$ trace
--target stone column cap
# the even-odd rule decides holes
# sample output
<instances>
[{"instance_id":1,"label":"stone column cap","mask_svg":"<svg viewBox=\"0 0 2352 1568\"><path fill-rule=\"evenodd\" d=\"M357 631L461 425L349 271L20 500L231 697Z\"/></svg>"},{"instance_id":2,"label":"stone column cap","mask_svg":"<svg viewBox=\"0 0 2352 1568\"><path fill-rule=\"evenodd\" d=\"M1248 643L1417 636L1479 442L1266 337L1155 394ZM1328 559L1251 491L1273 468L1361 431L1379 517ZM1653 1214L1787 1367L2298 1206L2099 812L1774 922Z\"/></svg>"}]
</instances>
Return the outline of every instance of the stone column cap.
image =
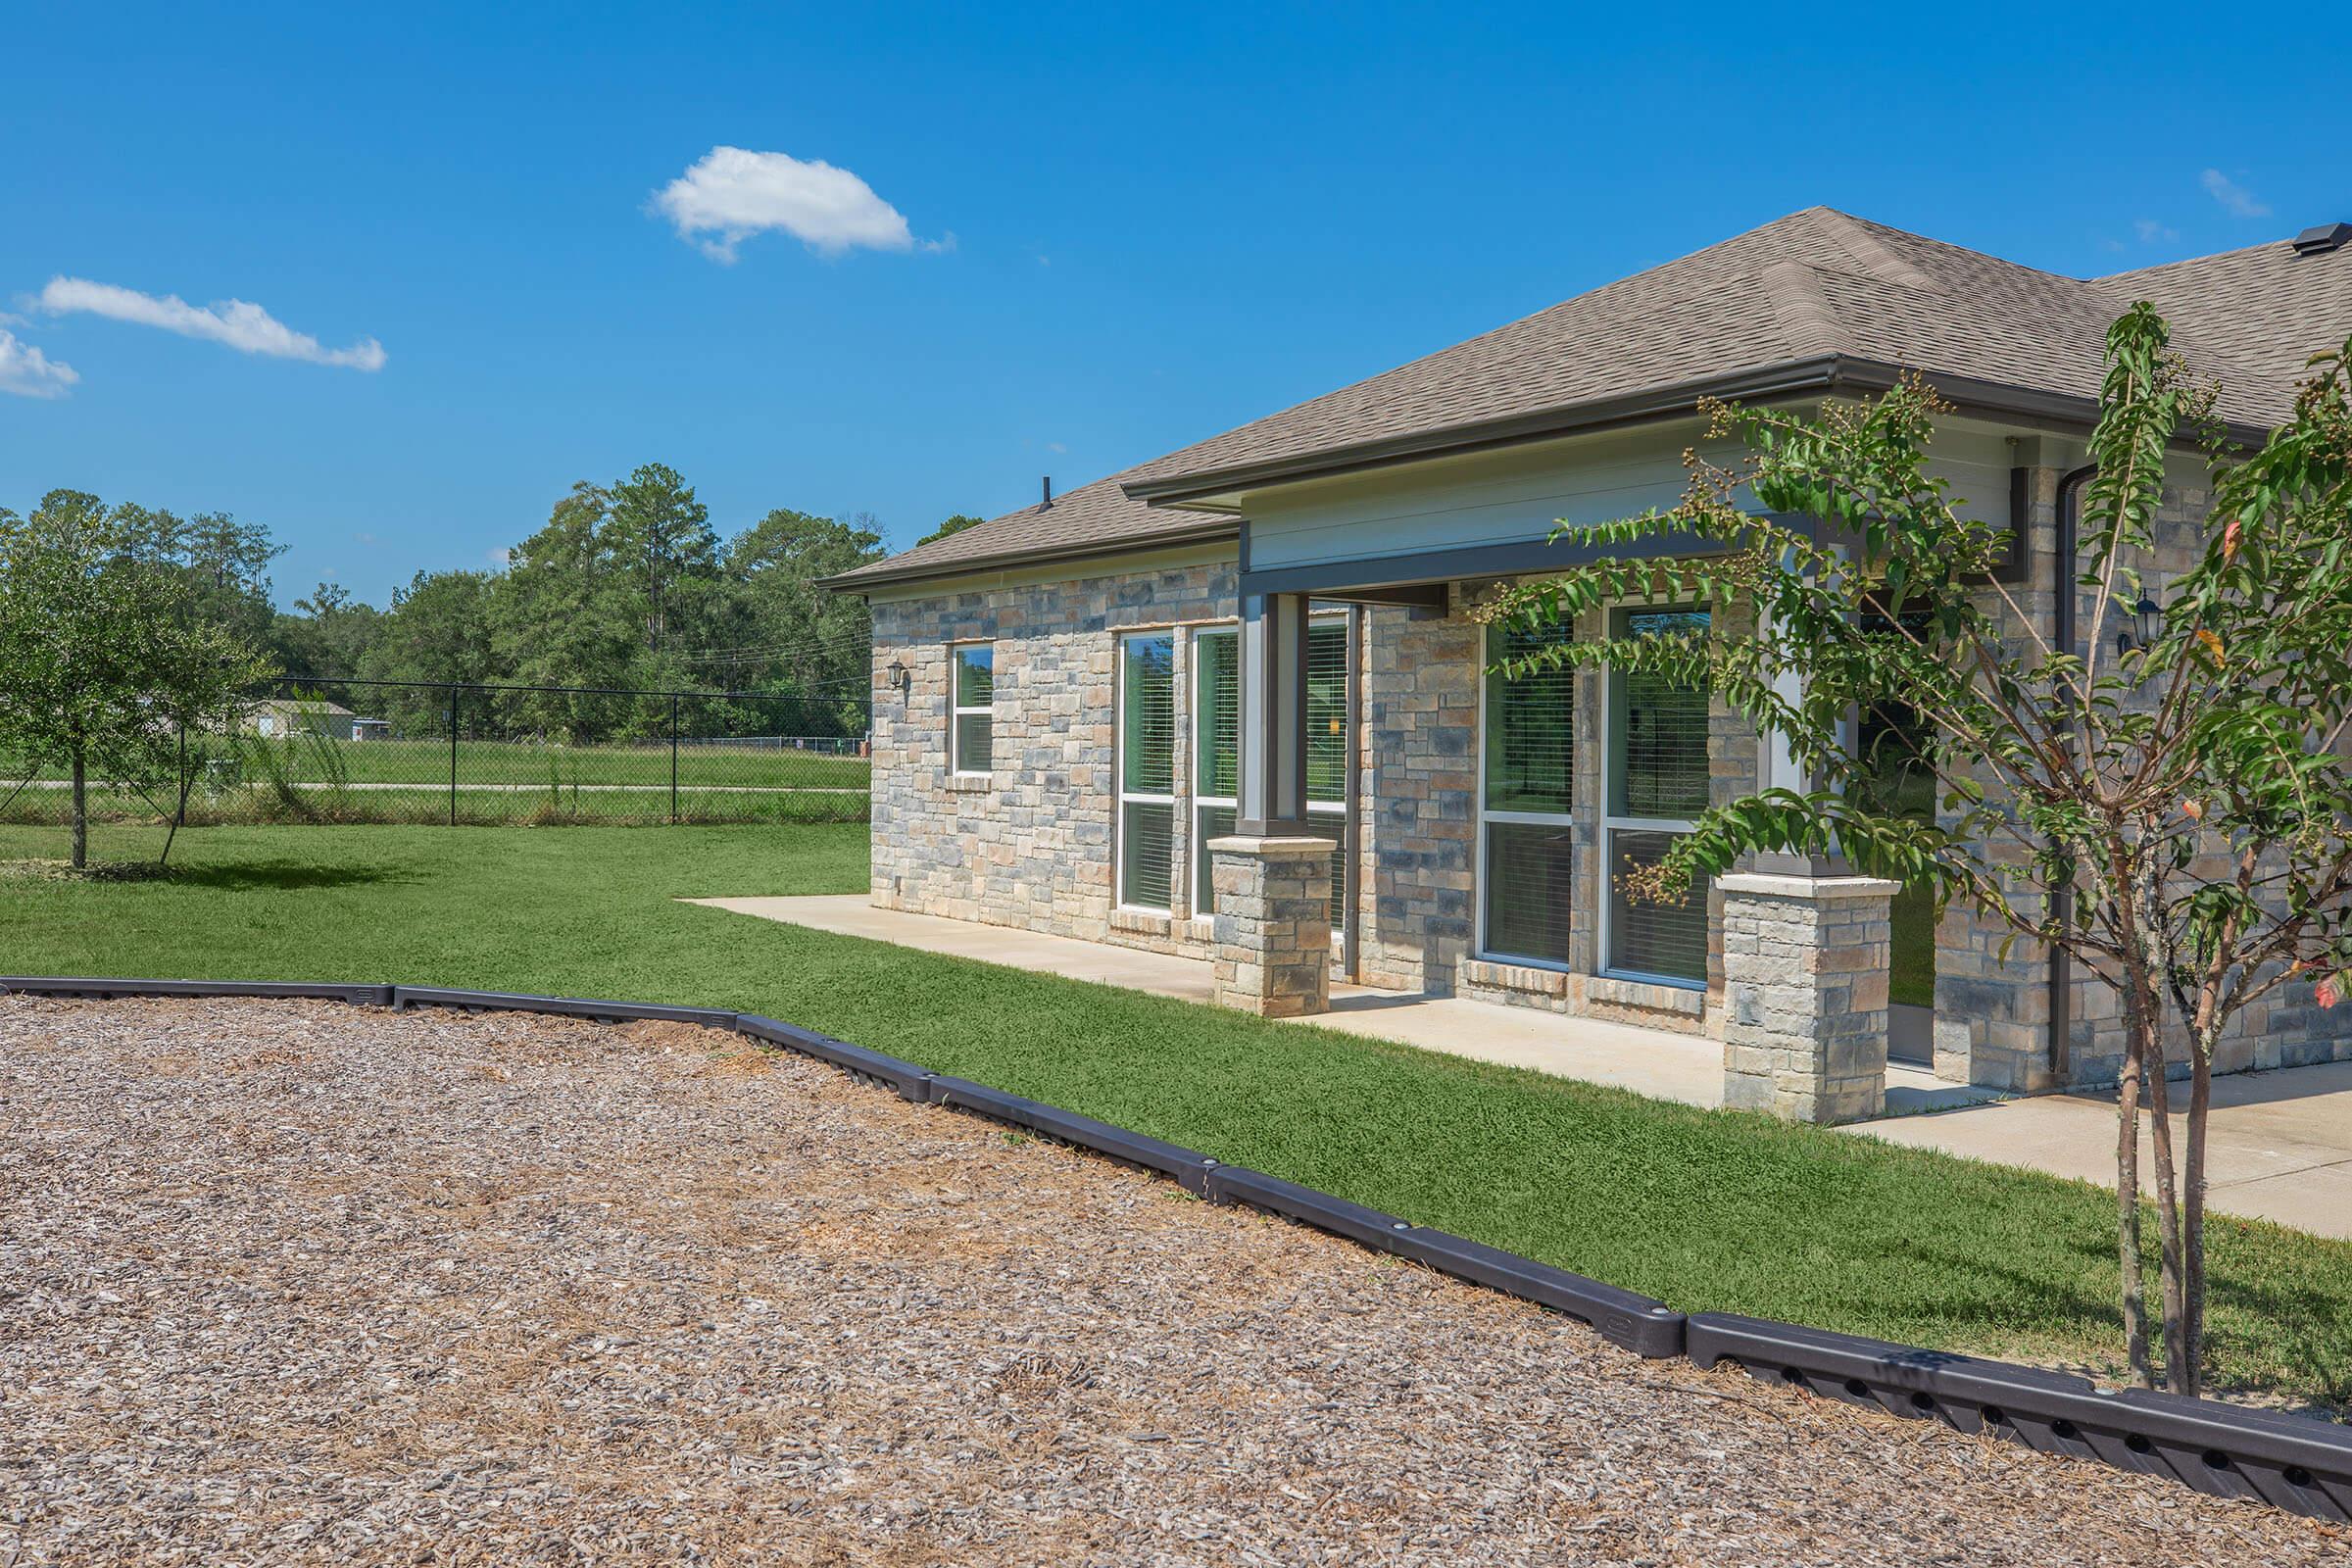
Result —
<instances>
[{"instance_id":1,"label":"stone column cap","mask_svg":"<svg viewBox=\"0 0 2352 1568\"><path fill-rule=\"evenodd\" d=\"M1856 875L1815 877L1772 873L1733 872L1716 877L1713 886L1728 894L1758 895L1823 901L1893 896L1901 890L1901 884L1894 880Z\"/></svg>"},{"instance_id":2,"label":"stone column cap","mask_svg":"<svg viewBox=\"0 0 2352 1568\"><path fill-rule=\"evenodd\" d=\"M1212 854L1218 853L1278 858L1328 856L1338 848L1338 841L1333 838L1310 836L1251 836L1232 835L1207 840L1204 848Z\"/></svg>"}]
</instances>

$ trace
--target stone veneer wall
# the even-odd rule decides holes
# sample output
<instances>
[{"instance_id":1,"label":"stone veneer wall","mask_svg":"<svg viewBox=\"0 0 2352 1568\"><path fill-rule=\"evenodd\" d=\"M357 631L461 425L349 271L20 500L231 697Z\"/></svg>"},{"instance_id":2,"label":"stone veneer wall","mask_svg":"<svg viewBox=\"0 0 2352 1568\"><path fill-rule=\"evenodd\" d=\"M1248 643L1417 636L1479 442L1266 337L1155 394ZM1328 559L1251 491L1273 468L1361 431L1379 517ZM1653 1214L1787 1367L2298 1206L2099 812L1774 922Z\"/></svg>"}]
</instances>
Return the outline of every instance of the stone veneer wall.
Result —
<instances>
[{"instance_id":1,"label":"stone veneer wall","mask_svg":"<svg viewBox=\"0 0 2352 1568\"><path fill-rule=\"evenodd\" d=\"M1235 568L1225 564L1063 579L876 603L872 898L880 906L1206 957L1214 945L1208 920L1192 918L1191 709L1192 638L1177 637L1178 806L1172 915L1114 909L1112 845L1116 634L1231 623L1239 607ZM1593 976L1599 866L1600 676L1580 675L1574 927L1568 971L1474 961L1477 736L1485 630L1465 613L1475 595L1457 592L1448 614L1417 616L1399 606L1364 608L1358 644L1358 979L1371 986L1454 994L1690 1031L1717 1028L1710 1000L1721 998L1720 894L1706 993ZM948 758L949 647L972 639L995 643L995 771L986 781L955 778ZM1727 800L1753 786L1756 743L1736 715L1718 707L1714 794ZM885 678L894 662L908 670L907 690L893 692Z\"/></svg>"},{"instance_id":2,"label":"stone veneer wall","mask_svg":"<svg viewBox=\"0 0 2352 1568\"><path fill-rule=\"evenodd\" d=\"M1236 567L1225 563L1024 584L874 604L874 718L871 892L875 905L1083 939L1116 941L1206 957L1209 933L1190 920L1190 815L1179 802L1173 917L1113 911L1112 820L1117 633L1232 620L1239 601ZM956 778L949 767L949 648L975 639L995 643L994 774L986 780ZM1190 779L1190 638L1177 637L1177 773ZM895 662L907 669L906 691L891 691L886 674Z\"/></svg>"},{"instance_id":3,"label":"stone veneer wall","mask_svg":"<svg viewBox=\"0 0 2352 1568\"><path fill-rule=\"evenodd\" d=\"M2028 1091L2059 1086L2050 1064L2048 956L2043 945L2019 940L2002 956L2006 928L1955 905L1936 930L1936 1070L1946 1078ZM2318 1008L2310 982L2289 982L2247 1010L2217 1048L2216 1068L2223 1072L2352 1059L2352 1016ZM2082 975L2079 965L2071 990L2068 1085L2096 1086L2115 1082L2123 1053L2123 1023L2114 994ZM2008 591L2018 610L2045 639L2054 625L2058 466L2028 468L2029 578ZM2209 496L2201 476L2178 472L2163 494L2155 522L2156 552L2139 566L2157 592L2200 561ZM2090 625L2094 594L2079 589L2076 615L2079 654L2096 639L2109 659L2123 619L2113 608L2106 625ZM2226 876L2227 862L2218 853L2199 859L2199 874ZM2005 864L2025 858L2023 848L2004 845L1993 857ZM1997 614L2016 620L1988 589L1983 602ZM2027 629L2019 625L2012 643L2030 644Z\"/></svg>"}]
</instances>

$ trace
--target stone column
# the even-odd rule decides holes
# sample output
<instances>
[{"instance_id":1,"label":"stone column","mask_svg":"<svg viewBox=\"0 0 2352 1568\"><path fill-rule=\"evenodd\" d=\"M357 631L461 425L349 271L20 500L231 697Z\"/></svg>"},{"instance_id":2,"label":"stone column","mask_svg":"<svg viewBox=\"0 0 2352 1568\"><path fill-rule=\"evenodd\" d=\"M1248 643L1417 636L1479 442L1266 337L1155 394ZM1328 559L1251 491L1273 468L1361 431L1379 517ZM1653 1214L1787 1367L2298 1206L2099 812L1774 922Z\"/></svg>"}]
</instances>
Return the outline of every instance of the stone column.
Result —
<instances>
[{"instance_id":1,"label":"stone column","mask_svg":"<svg viewBox=\"0 0 2352 1568\"><path fill-rule=\"evenodd\" d=\"M1215 898L1213 969L1218 1003L1268 1017L1298 1016L1327 1011L1331 948L1329 909L1331 858L1337 845L1332 839L1307 836L1257 837L1232 836L1207 841Z\"/></svg>"},{"instance_id":2,"label":"stone column","mask_svg":"<svg viewBox=\"0 0 2352 1568\"><path fill-rule=\"evenodd\" d=\"M1716 880L1724 898L1725 1035L1725 1102L1735 1108L1765 1109L1789 1120L1831 1123L1869 1119L1885 1112L1891 898L1900 888L1894 881L1851 875L1810 876L1740 871Z\"/></svg>"}]
</instances>

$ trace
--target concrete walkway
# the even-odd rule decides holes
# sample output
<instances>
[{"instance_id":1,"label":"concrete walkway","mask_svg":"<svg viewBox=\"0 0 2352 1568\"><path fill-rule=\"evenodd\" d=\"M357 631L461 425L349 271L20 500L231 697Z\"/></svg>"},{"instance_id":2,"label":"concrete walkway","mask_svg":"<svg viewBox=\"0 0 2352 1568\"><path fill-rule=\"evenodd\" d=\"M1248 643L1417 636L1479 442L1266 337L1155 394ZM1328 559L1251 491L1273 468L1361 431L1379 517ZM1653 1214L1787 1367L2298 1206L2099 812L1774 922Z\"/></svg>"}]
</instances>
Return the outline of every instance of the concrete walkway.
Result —
<instances>
[{"instance_id":1,"label":"concrete walkway","mask_svg":"<svg viewBox=\"0 0 2352 1568\"><path fill-rule=\"evenodd\" d=\"M1481 1060L1523 1067L1713 1109L1722 1103L1722 1046L1711 1039L1451 998L1335 984L1330 1013L1288 1023L1313 1025ZM2211 1122L2210 1201L2214 1209L2352 1240L2352 1063L2218 1078ZM1204 1004L1214 1001L1210 964L1201 960L959 920L875 908L863 895L688 900L684 902L839 934ZM1887 1118L1846 1129L1858 1135L2113 1185L2116 1111L2111 1097L2048 1096L2004 1100L1989 1092L1941 1083L1924 1069L1898 1063L1888 1067Z\"/></svg>"}]
</instances>

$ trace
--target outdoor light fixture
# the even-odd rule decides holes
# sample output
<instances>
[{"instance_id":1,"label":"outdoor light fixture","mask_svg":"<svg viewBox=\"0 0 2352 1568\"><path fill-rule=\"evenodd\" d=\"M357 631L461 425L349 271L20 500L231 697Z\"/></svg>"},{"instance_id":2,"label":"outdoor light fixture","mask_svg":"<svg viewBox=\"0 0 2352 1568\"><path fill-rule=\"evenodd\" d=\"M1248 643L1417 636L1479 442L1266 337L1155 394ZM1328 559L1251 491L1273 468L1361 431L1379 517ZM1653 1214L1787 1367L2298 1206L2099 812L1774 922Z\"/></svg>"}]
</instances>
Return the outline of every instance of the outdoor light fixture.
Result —
<instances>
[{"instance_id":1,"label":"outdoor light fixture","mask_svg":"<svg viewBox=\"0 0 2352 1568\"><path fill-rule=\"evenodd\" d=\"M903 693L908 688L908 669L903 662L895 661L887 668L886 677L889 688L894 691Z\"/></svg>"},{"instance_id":2,"label":"outdoor light fixture","mask_svg":"<svg viewBox=\"0 0 2352 1568\"><path fill-rule=\"evenodd\" d=\"M2153 644L2161 629L2162 608L2143 588L2141 595L2132 607L2132 626L2116 634L2118 654L2129 652L2135 648L2145 649Z\"/></svg>"}]
</instances>

